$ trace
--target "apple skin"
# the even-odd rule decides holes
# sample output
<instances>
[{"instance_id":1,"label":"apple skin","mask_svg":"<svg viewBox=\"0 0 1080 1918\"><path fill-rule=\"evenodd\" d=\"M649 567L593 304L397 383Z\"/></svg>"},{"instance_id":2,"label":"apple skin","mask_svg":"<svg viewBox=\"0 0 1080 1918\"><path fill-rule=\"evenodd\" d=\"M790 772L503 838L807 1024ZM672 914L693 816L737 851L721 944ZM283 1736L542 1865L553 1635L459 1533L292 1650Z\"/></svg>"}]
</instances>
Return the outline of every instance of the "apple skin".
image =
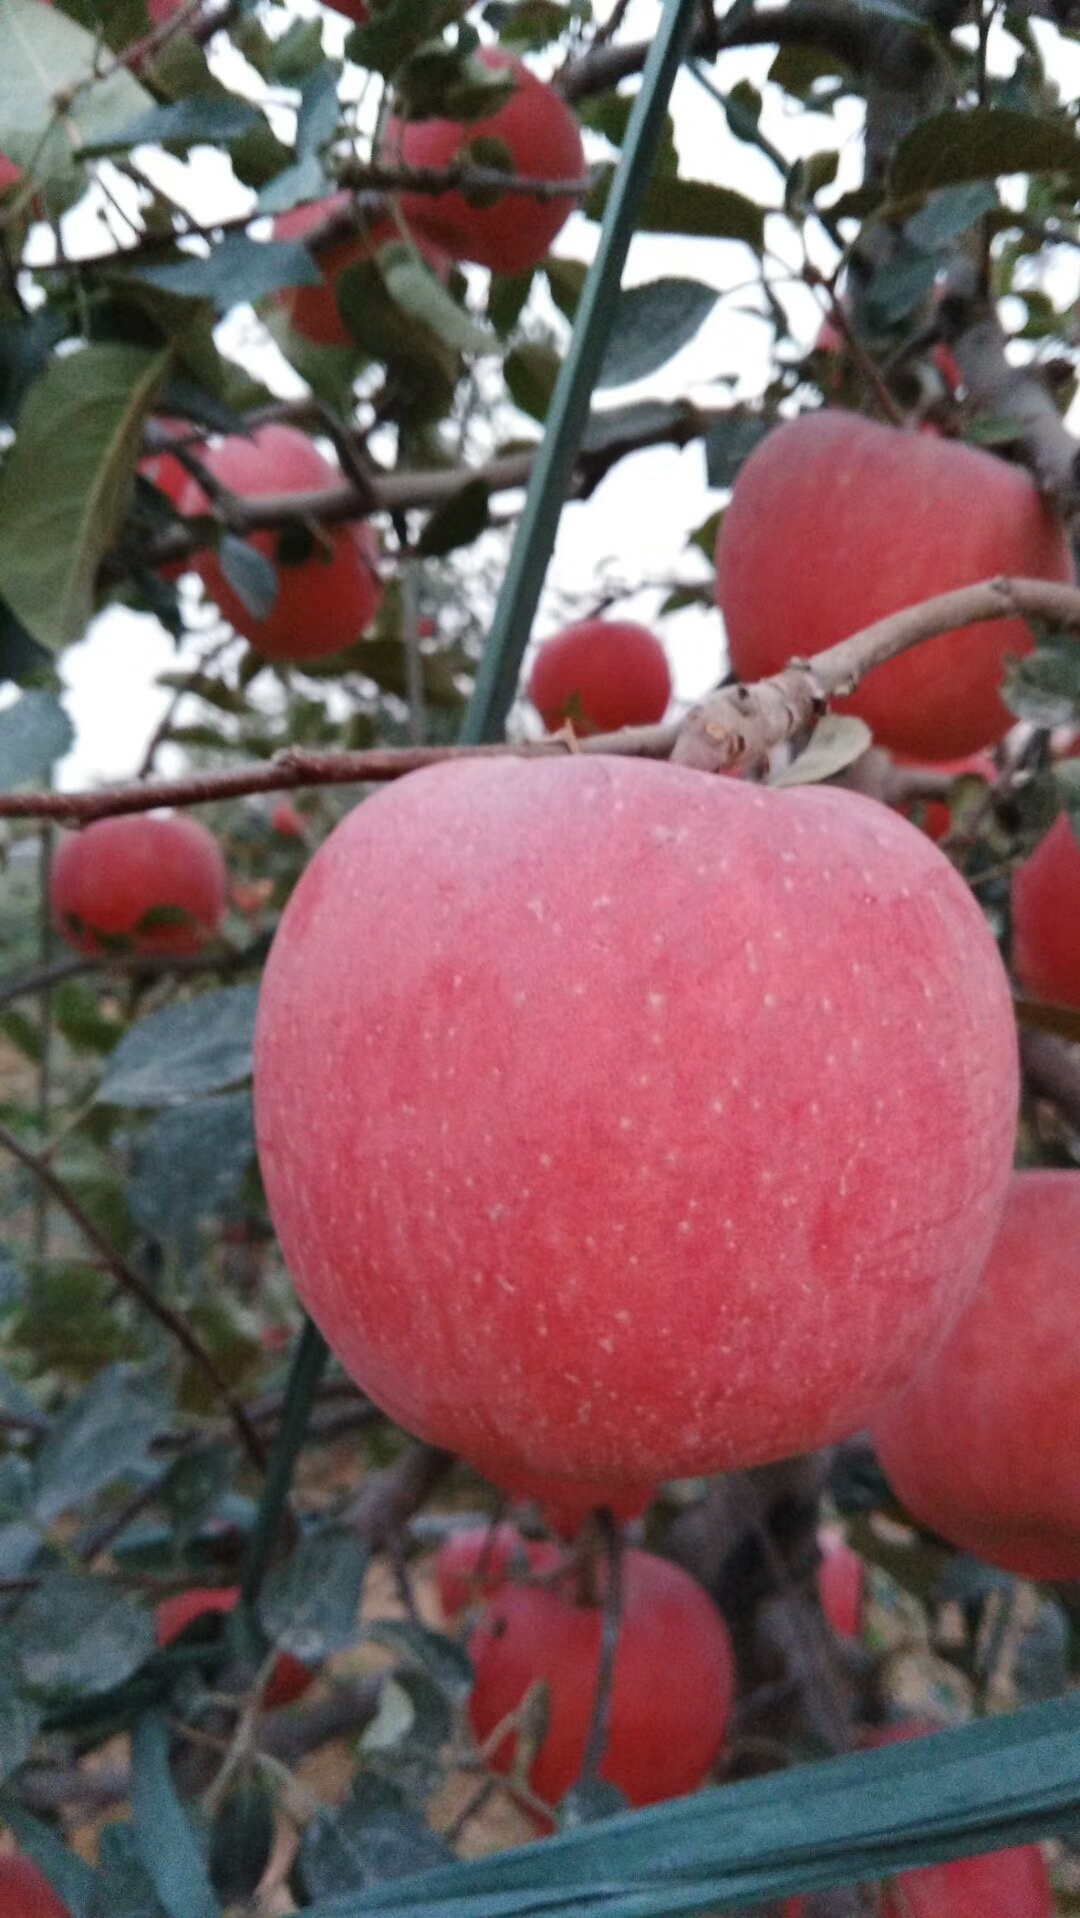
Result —
<instances>
[{"instance_id":1,"label":"apple skin","mask_svg":"<svg viewBox=\"0 0 1080 1918\"><path fill-rule=\"evenodd\" d=\"M6 1918L71 1918L71 1913L35 1862L23 1854L9 1853L0 1856L0 1909Z\"/></svg>"},{"instance_id":2,"label":"apple skin","mask_svg":"<svg viewBox=\"0 0 1080 1918\"><path fill-rule=\"evenodd\" d=\"M336 288L342 273L355 262L373 257L382 245L402 239L394 220L385 217L371 224L365 233L357 232L318 249L314 256L323 278L319 285L281 289L270 297L285 310L294 330L314 345L350 348L356 346L339 311ZM318 201L294 208L274 219L272 236L278 240L301 239L349 204L353 196L344 190ZM446 279L450 267L446 256L417 236L415 245L439 278Z\"/></svg>"},{"instance_id":3,"label":"apple skin","mask_svg":"<svg viewBox=\"0 0 1080 1918\"><path fill-rule=\"evenodd\" d=\"M903 432L849 413L826 409L780 425L755 448L739 474L717 539L717 596L726 624L732 667L749 682L778 671L793 657L811 657L876 620L938 594L1000 574L1068 581L1073 575L1068 539L1026 473L988 453L930 434ZM1030 652L1033 636L1021 619L977 624L937 637L874 669L850 697L832 702L838 711L856 713L871 726L877 743L911 759L936 761L958 758L997 742L1014 722L999 694L1007 656Z\"/></svg>"},{"instance_id":4,"label":"apple skin","mask_svg":"<svg viewBox=\"0 0 1080 1918\"><path fill-rule=\"evenodd\" d=\"M436 1553L434 1572L440 1607L447 1620L495 1593L524 1570L532 1574L552 1572L565 1558L562 1548L550 1541L527 1540L511 1522L504 1522L494 1526L482 1525L471 1527L450 1537Z\"/></svg>"},{"instance_id":5,"label":"apple skin","mask_svg":"<svg viewBox=\"0 0 1080 1918\"><path fill-rule=\"evenodd\" d=\"M1067 815L1062 813L1026 861L1014 872L1011 885L1012 963L1018 980L1031 994L1047 1002L1080 1008L1080 846Z\"/></svg>"},{"instance_id":6,"label":"apple skin","mask_svg":"<svg viewBox=\"0 0 1080 1918\"><path fill-rule=\"evenodd\" d=\"M564 99L513 56L499 48L482 47L476 56L492 71L513 69L518 89L495 113L466 124L439 118L407 122L392 117L387 126L382 153L389 162L417 168L444 168L477 139L497 139L510 151L519 177L551 181L580 179L586 171L579 123ZM454 259L474 262L507 276L530 270L543 260L577 202L569 195L545 202L519 193L503 194L493 206L472 206L460 191L437 194L402 192L399 196L400 211L410 228Z\"/></svg>"},{"instance_id":7,"label":"apple skin","mask_svg":"<svg viewBox=\"0 0 1080 1918\"><path fill-rule=\"evenodd\" d=\"M818 1595L823 1613L828 1623L838 1635L854 1640L860 1639L862 1634L862 1618L866 1587L866 1563L835 1531L822 1531L818 1540L821 1554L817 1570Z\"/></svg>"},{"instance_id":8,"label":"apple skin","mask_svg":"<svg viewBox=\"0 0 1080 1918\"><path fill-rule=\"evenodd\" d=\"M55 925L70 945L93 958L122 950L146 955L184 955L198 951L215 932L225 911L227 880L225 864L218 840L198 821L183 815L128 815L100 820L59 841L53 857L50 876L50 902ZM187 915L183 923L142 924L148 915L161 908L172 908Z\"/></svg>"},{"instance_id":9,"label":"apple skin","mask_svg":"<svg viewBox=\"0 0 1080 1918\"><path fill-rule=\"evenodd\" d=\"M330 655L351 644L372 623L383 593L377 573L378 545L372 528L362 521L340 523L323 529L330 553L319 542L301 565L278 564L278 593L266 618L258 619L226 581L217 553L209 549L194 556L192 564L224 615L258 652L271 659L296 662ZM258 429L250 438L231 436L206 449L202 460L210 474L242 498L252 499L269 494L324 488L341 482L341 474L302 432L273 422ZM270 530L252 533L249 543L277 564L279 535ZM200 487L192 479L182 504L185 514L205 513L208 503Z\"/></svg>"},{"instance_id":10,"label":"apple skin","mask_svg":"<svg viewBox=\"0 0 1080 1918\"><path fill-rule=\"evenodd\" d=\"M1074 1466L1080 1441L1080 1356L1075 1333L1075 1302L1080 1263L1080 1171L1028 1170L1014 1174L999 1232L978 1286L946 1341L897 1399L877 1412L869 1427L882 1464L898 1498L915 1519L950 1542L996 1565L1033 1579L1069 1579L1080 1576L1080 1483Z\"/></svg>"},{"instance_id":11,"label":"apple skin","mask_svg":"<svg viewBox=\"0 0 1080 1918\"><path fill-rule=\"evenodd\" d=\"M682 1568L648 1553L630 1548L623 1555L623 1604L612 1688L608 1748L599 1775L619 1788L635 1808L685 1794L703 1783L720 1752L733 1698L735 1670L730 1638L722 1617L703 1589ZM578 1778L585 1749L599 1670L603 1607L576 1603L572 1570L554 1587L503 1585L467 1640L476 1678L467 1709L475 1736L482 1743L520 1703L533 1683L544 1680L550 1689L550 1721L528 1775L532 1790L547 1803L555 1806ZM491 1757L495 1769L510 1771L516 1738L510 1733Z\"/></svg>"},{"instance_id":12,"label":"apple skin","mask_svg":"<svg viewBox=\"0 0 1080 1918\"><path fill-rule=\"evenodd\" d=\"M345 816L309 863L282 917L264 976L256 1031L255 1092L260 1161L272 1215L298 1292L348 1373L402 1426L457 1453L498 1484L526 1474L636 1487L812 1451L860 1426L948 1327L978 1275L998 1221L1011 1166L1017 1093L1016 1037L1008 984L991 935L966 885L925 837L878 802L836 789L771 790L646 760L586 755L564 759L469 759L410 774Z\"/></svg>"},{"instance_id":13,"label":"apple skin","mask_svg":"<svg viewBox=\"0 0 1080 1918\"><path fill-rule=\"evenodd\" d=\"M575 1539L590 1514L600 1508L607 1508L621 1525L641 1516L655 1497L655 1488L621 1484L601 1484L519 1471L503 1471L494 1482L517 1503L532 1503L539 1506L544 1523L562 1539Z\"/></svg>"},{"instance_id":14,"label":"apple skin","mask_svg":"<svg viewBox=\"0 0 1080 1918\"><path fill-rule=\"evenodd\" d=\"M216 1614L227 1615L234 1610L240 1599L240 1587L194 1588L161 1601L155 1608L154 1623L156 1643L162 1650L172 1644L187 1627L199 1619ZM279 1655L263 1693L263 1706L272 1710L293 1703L306 1693L314 1681L314 1673L290 1653L284 1652Z\"/></svg>"},{"instance_id":15,"label":"apple skin","mask_svg":"<svg viewBox=\"0 0 1080 1918\"><path fill-rule=\"evenodd\" d=\"M599 617L580 621L547 638L536 653L528 684L528 696L551 732L569 720L579 734L599 733L660 721L666 711L672 692L671 674L663 645L651 631L635 622L607 620Z\"/></svg>"}]
</instances>

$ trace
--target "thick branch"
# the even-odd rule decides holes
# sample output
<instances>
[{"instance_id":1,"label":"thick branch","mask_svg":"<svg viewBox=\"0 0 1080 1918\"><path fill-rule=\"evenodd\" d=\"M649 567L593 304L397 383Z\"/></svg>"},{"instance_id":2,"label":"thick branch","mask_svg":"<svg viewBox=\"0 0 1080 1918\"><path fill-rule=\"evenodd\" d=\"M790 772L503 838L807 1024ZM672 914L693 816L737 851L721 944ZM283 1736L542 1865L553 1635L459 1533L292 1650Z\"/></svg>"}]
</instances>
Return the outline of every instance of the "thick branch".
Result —
<instances>
[{"instance_id":1,"label":"thick branch","mask_svg":"<svg viewBox=\"0 0 1080 1918\"><path fill-rule=\"evenodd\" d=\"M761 45L811 45L832 54L856 70L864 65L869 55L873 26L862 9L848 0L793 0L786 6L748 10L731 8L731 17L716 24L704 18L691 43L691 57L710 58L728 49ZM565 67L555 83L570 102L609 90L643 70L650 42L620 44L600 44Z\"/></svg>"},{"instance_id":2,"label":"thick branch","mask_svg":"<svg viewBox=\"0 0 1080 1918\"><path fill-rule=\"evenodd\" d=\"M1072 519L1080 510L1080 444L1066 427L1036 368L1012 365L1007 356L1005 334L996 316L978 305L973 309L955 293L943 302L938 314L939 330L952 347L967 393L968 401L975 414L1017 421L1016 450L1062 519Z\"/></svg>"}]
</instances>

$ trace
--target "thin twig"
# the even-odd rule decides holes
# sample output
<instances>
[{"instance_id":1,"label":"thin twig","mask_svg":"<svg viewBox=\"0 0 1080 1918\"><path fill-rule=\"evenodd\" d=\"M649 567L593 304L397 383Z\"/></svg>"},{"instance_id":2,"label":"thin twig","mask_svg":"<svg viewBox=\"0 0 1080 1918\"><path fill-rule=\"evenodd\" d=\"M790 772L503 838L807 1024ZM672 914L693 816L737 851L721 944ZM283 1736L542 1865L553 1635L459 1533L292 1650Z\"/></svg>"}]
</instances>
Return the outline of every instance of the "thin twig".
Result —
<instances>
[{"instance_id":1,"label":"thin twig","mask_svg":"<svg viewBox=\"0 0 1080 1918\"><path fill-rule=\"evenodd\" d=\"M607 1750L610 1732L613 1684L623 1608L623 1547L621 1531L608 1508L601 1508L593 1515L604 1552L605 1573L597 1683L589 1729L578 1780L579 1786L597 1783Z\"/></svg>"}]
</instances>

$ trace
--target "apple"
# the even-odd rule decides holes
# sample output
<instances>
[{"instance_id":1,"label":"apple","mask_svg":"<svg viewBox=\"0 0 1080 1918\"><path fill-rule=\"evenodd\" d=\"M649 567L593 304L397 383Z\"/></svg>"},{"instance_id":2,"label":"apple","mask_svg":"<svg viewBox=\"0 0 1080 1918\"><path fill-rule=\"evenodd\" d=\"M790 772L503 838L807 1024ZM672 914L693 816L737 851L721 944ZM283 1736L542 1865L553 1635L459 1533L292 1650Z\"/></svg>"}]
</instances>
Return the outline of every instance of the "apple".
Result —
<instances>
[{"instance_id":1,"label":"apple","mask_svg":"<svg viewBox=\"0 0 1080 1918\"><path fill-rule=\"evenodd\" d=\"M552 1572L564 1559L562 1548L549 1541L526 1540L513 1524L506 1522L495 1525L480 1525L467 1528L446 1540L436 1555L434 1573L441 1612L448 1619L492 1595L522 1572L541 1574Z\"/></svg>"},{"instance_id":2,"label":"apple","mask_svg":"<svg viewBox=\"0 0 1080 1918\"><path fill-rule=\"evenodd\" d=\"M176 455L167 451L148 455L137 463L139 473L162 492L179 514L192 484L192 477ZM165 580L175 580L189 569L190 562L185 559L169 563L157 569ZM156 424L175 435L187 434L190 430L187 421L163 416Z\"/></svg>"},{"instance_id":3,"label":"apple","mask_svg":"<svg viewBox=\"0 0 1080 1918\"><path fill-rule=\"evenodd\" d=\"M621 1484L596 1484L585 1481L538 1475L518 1470L510 1472L503 1471L495 1481L516 1503L533 1503L539 1507L545 1524L561 1538L574 1539L591 1513L605 1507L621 1525L641 1516L655 1496L655 1488Z\"/></svg>"},{"instance_id":4,"label":"apple","mask_svg":"<svg viewBox=\"0 0 1080 1918\"><path fill-rule=\"evenodd\" d=\"M706 1592L680 1567L648 1553L630 1548L623 1555L623 1600L612 1687L609 1738L599 1775L620 1789L634 1807L692 1792L703 1783L720 1752L734 1693L734 1660L728 1629ZM549 1726L527 1774L532 1791L549 1805L557 1805L579 1776L592 1715L600 1664L602 1604L581 1602L571 1567L554 1586L504 1584L496 1593L467 1640L476 1680L467 1706L474 1735L483 1744L539 1680L549 1687ZM511 1770L516 1739L510 1731L490 1756L496 1770Z\"/></svg>"},{"instance_id":5,"label":"apple","mask_svg":"<svg viewBox=\"0 0 1080 1918\"><path fill-rule=\"evenodd\" d=\"M547 181L578 180L585 174L585 160L578 121L564 99L510 54L498 48L481 47L476 57L492 71L513 71L517 90L494 114L466 123L436 118L407 122L393 117L388 123L383 150L385 160L409 167L443 169L460 157L468 161L470 148L478 141L496 141L509 151L518 177ZM410 228L456 260L470 260L507 276L531 270L543 260L577 202L572 194L545 201L517 192L503 193L493 205L472 205L461 191L439 193L401 192L399 209Z\"/></svg>"},{"instance_id":6,"label":"apple","mask_svg":"<svg viewBox=\"0 0 1080 1918\"><path fill-rule=\"evenodd\" d=\"M996 784L998 773L992 756L984 752L958 759L934 763L917 762L896 757L897 765L946 776L955 780L967 777L981 779L988 787ZM906 803L902 810L938 844L952 828L952 808L946 799L916 799Z\"/></svg>"},{"instance_id":7,"label":"apple","mask_svg":"<svg viewBox=\"0 0 1080 1918\"><path fill-rule=\"evenodd\" d=\"M162 1650L170 1645L190 1626L199 1620L216 1615L227 1615L234 1610L240 1599L240 1587L211 1587L191 1589L161 1601L155 1608L154 1623L156 1643ZM291 1654L284 1652L279 1655L263 1693L263 1704L268 1710L294 1703L309 1689L314 1680L313 1672Z\"/></svg>"},{"instance_id":8,"label":"apple","mask_svg":"<svg viewBox=\"0 0 1080 1918\"><path fill-rule=\"evenodd\" d=\"M370 11L364 0L324 0L332 10L342 14L358 25L364 25L370 18Z\"/></svg>"},{"instance_id":9,"label":"apple","mask_svg":"<svg viewBox=\"0 0 1080 1918\"><path fill-rule=\"evenodd\" d=\"M319 285L280 289L271 298L284 309L294 330L312 343L321 346L351 347L355 344L340 314L337 297L337 283L345 269L356 261L373 258L381 247L402 237L394 220L385 217L370 224L365 231L348 234L319 247L315 256L324 280ZM278 240L301 239L349 205L353 195L344 191L293 209L275 218L272 236ZM440 278L446 279L450 265L445 255L416 235L417 249Z\"/></svg>"},{"instance_id":10,"label":"apple","mask_svg":"<svg viewBox=\"0 0 1080 1918\"><path fill-rule=\"evenodd\" d=\"M226 868L219 843L202 823L181 815L158 816L147 814L104 818L59 841L53 857L50 876L50 901L54 922L69 944L91 957L120 952L153 955L181 955L195 952L216 932L226 905Z\"/></svg>"},{"instance_id":11,"label":"apple","mask_svg":"<svg viewBox=\"0 0 1080 1918\"><path fill-rule=\"evenodd\" d=\"M951 1543L1009 1570L1037 1580L1080 1577L1080 1482L1074 1465L1080 1443L1080 1350L1076 1336L1076 1297L1080 1265L1080 1171L1028 1170L1014 1174L999 1232L977 1288L946 1341L895 1400L879 1409L870 1428L884 1470L899 1499L914 1519Z\"/></svg>"},{"instance_id":12,"label":"apple","mask_svg":"<svg viewBox=\"0 0 1080 1918\"><path fill-rule=\"evenodd\" d=\"M1024 988L1040 999L1065 1006L1080 1007L1080 846L1068 816L1062 812L1030 856L1013 874L1011 885L1012 960L1015 973Z\"/></svg>"},{"instance_id":13,"label":"apple","mask_svg":"<svg viewBox=\"0 0 1080 1918\"><path fill-rule=\"evenodd\" d=\"M1016 1036L1007 976L970 890L927 838L878 802L836 788L769 789L629 756L559 758L471 757L410 774L348 813L310 861L282 916L264 976L256 1029L255 1095L260 1160L272 1216L297 1290L346 1370L390 1417L505 1485L526 1474L629 1489L811 1451L859 1427L949 1324L979 1273L999 1218L1012 1160L1017 1092Z\"/></svg>"},{"instance_id":14,"label":"apple","mask_svg":"<svg viewBox=\"0 0 1080 1918\"><path fill-rule=\"evenodd\" d=\"M278 533L257 530L249 543L277 565L278 593L266 617L258 618L226 580L217 551L208 550L196 555L192 563L228 621L261 653L272 659L299 662L332 654L351 644L371 624L382 598L377 569L378 547L374 531L360 520L327 527L314 538L310 554L298 564L281 562ZM340 482L341 475L304 434L288 426L270 422L249 437L230 436L206 448L202 461L214 478L245 500L267 495L325 488ZM193 479L182 502L185 513L206 512L208 501Z\"/></svg>"},{"instance_id":15,"label":"apple","mask_svg":"<svg viewBox=\"0 0 1080 1918\"><path fill-rule=\"evenodd\" d=\"M23 175L23 169L7 155L0 151L0 194L4 193L21 179Z\"/></svg>"},{"instance_id":16,"label":"apple","mask_svg":"<svg viewBox=\"0 0 1080 1918\"><path fill-rule=\"evenodd\" d=\"M293 804L286 800L280 800L275 805L271 814L270 825L273 832L282 837L297 839L304 839L308 826L303 816Z\"/></svg>"},{"instance_id":17,"label":"apple","mask_svg":"<svg viewBox=\"0 0 1080 1918\"><path fill-rule=\"evenodd\" d=\"M579 734L615 731L625 726L650 724L663 718L673 689L665 648L652 632L637 623L595 617L572 624L544 641L537 652L528 683L528 696L551 732L569 720Z\"/></svg>"},{"instance_id":18,"label":"apple","mask_svg":"<svg viewBox=\"0 0 1080 1918\"><path fill-rule=\"evenodd\" d=\"M0 1854L0 1909L6 1918L71 1918L71 1913L35 1862L21 1853Z\"/></svg>"},{"instance_id":19,"label":"apple","mask_svg":"<svg viewBox=\"0 0 1080 1918\"><path fill-rule=\"evenodd\" d=\"M1072 567L1068 537L1026 473L993 455L934 434L906 433L851 413L826 409L777 426L752 452L738 475L717 541L717 600L723 612L733 670L749 681L780 671L792 657L810 657L884 616L952 589L1002 573L1071 581ZM1032 636L1024 620L982 622L931 640L874 669L850 697L833 702L838 710L856 713L871 726L878 744L914 760L951 760L995 743L1014 723L998 692L1007 657L1031 651Z\"/></svg>"},{"instance_id":20,"label":"apple","mask_svg":"<svg viewBox=\"0 0 1080 1918\"><path fill-rule=\"evenodd\" d=\"M862 1617L866 1594L866 1564L835 1529L823 1529L818 1538L821 1556L817 1568L817 1586L821 1608L828 1623L840 1636L857 1640L862 1636Z\"/></svg>"}]
</instances>

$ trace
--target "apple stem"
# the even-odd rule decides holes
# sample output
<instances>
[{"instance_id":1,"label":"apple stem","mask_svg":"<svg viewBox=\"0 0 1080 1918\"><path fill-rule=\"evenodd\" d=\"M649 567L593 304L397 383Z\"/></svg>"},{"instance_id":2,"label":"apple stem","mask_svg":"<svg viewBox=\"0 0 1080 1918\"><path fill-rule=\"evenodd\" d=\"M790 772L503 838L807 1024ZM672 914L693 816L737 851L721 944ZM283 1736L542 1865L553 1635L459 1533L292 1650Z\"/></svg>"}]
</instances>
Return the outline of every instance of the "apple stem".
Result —
<instances>
[{"instance_id":1,"label":"apple stem","mask_svg":"<svg viewBox=\"0 0 1080 1918\"><path fill-rule=\"evenodd\" d=\"M609 1509L605 1507L596 1510L593 1521L599 1534L606 1562L597 1686L589 1729L578 1782L591 1785L599 1778L609 1739L614 1671L623 1610L623 1542L621 1530Z\"/></svg>"}]
</instances>

